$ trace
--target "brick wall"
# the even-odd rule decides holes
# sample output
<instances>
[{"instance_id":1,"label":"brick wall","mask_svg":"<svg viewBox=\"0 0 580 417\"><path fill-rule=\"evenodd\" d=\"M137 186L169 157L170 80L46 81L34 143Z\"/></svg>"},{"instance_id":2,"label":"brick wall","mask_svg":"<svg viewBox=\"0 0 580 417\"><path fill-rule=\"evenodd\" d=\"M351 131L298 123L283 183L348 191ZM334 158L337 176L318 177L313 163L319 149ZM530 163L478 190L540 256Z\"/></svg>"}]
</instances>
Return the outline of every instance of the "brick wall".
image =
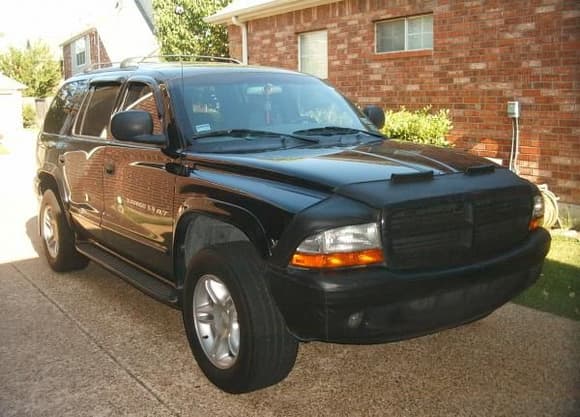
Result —
<instances>
[{"instance_id":1,"label":"brick wall","mask_svg":"<svg viewBox=\"0 0 580 417\"><path fill-rule=\"evenodd\" d=\"M340 2L248 22L249 63L298 69L297 33L323 29L328 30L329 80L359 105L377 104L394 110L401 105L414 109L430 104L437 108L451 108L454 127L451 139L458 147L483 156L502 158L507 165L512 135L512 122L506 115L506 101L519 100L522 106L520 138L520 174L538 183L546 183L566 202L580 204L580 2L569 0L456 1L450 0L428 1L414 0L346 0ZM432 12L434 17L434 51L399 52L379 55L374 53L374 21ZM241 57L239 28L229 26L231 56Z\"/></svg>"},{"instance_id":2,"label":"brick wall","mask_svg":"<svg viewBox=\"0 0 580 417\"><path fill-rule=\"evenodd\" d=\"M63 62L64 78L66 79L72 76L74 72L73 71L72 61L73 57L73 46L75 41L83 37L89 37L89 52L90 58L87 62L87 64L94 64L98 62L102 63L101 67L107 66L106 63L110 64L111 62L103 43L96 30L92 30L70 40L63 44Z\"/></svg>"}]
</instances>

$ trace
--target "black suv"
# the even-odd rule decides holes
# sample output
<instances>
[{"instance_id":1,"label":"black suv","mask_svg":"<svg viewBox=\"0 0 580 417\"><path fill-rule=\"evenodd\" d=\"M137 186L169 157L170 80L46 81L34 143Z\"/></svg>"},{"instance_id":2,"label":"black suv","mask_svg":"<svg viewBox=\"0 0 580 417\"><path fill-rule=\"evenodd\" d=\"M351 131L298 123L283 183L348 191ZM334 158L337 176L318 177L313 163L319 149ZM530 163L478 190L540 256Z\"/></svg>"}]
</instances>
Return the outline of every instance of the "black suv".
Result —
<instances>
[{"instance_id":1,"label":"black suv","mask_svg":"<svg viewBox=\"0 0 580 417\"><path fill-rule=\"evenodd\" d=\"M379 133L382 113L374 106L361 112L331 86L314 77L285 70L217 63L130 65L78 75L66 81L54 99L38 139L36 188L40 197L39 227L48 263L56 272L84 268L90 258L148 294L182 311L187 337L200 368L215 385L231 393L248 392L283 380L293 366L299 341L322 341L342 343L379 343L419 336L483 318L536 281L550 245L550 236L541 226L543 202L537 187L507 170L478 157L456 151L389 140Z\"/></svg>"}]
</instances>

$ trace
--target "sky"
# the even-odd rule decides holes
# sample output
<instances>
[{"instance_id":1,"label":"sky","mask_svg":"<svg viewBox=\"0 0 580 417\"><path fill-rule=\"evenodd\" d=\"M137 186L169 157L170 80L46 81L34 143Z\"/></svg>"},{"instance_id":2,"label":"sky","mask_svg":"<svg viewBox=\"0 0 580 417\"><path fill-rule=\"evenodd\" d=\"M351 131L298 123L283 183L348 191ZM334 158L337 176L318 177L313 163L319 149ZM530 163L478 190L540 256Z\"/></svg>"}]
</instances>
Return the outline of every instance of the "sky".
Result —
<instances>
[{"instance_id":1,"label":"sky","mask_svg":"<svg viewBox=\"0 0 580 417\"><path fill-rule=\"evenodd\" d=\"M68 38L86 28L102 14L105 8L111 7L115 4L116 0L0 0L0 50L5 50L8 46L25 47L27 39L31 41L42 39L50 45L55 57L59 57L59 45Z\"/></svg>"}]
</instances>

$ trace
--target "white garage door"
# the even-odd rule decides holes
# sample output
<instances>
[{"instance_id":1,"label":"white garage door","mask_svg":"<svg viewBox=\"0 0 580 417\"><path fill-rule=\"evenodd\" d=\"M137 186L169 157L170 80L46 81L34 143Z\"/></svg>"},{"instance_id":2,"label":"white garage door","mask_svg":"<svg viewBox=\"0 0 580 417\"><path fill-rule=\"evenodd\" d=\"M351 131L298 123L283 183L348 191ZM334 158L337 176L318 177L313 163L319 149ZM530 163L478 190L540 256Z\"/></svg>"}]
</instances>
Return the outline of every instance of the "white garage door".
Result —
<instances>
[{"instance_id":1,"label":"white garage door","mask_svg":"<svg viewBox=\"0 0 580 417\"><path fill-rule=\"evenodd\" d=\"M0 91L0 133L7 134L13 133L22 128L22 101L20 93L8 92L4 92Z\"/></svg>"}]
</instances>

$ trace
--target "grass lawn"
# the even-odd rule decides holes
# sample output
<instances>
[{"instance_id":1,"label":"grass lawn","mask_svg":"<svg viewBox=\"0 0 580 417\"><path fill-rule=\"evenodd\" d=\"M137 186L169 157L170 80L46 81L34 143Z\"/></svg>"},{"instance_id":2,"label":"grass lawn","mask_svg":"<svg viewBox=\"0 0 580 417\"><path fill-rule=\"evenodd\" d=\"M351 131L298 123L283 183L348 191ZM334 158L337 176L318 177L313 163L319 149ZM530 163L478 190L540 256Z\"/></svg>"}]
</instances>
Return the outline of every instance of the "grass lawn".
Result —
<instances>
[{"instance_id":1,"label":"grass lawn","mask_svg":"<svg viewBox=\"0 0 580 417\"><path fill-rule=\"evenodd\" d=\"M551 249L545 262L542 274L537 283L515 299L516 303L576 320L580 320L580 240L561 236L553 236Z\"/></svg>"},{"instance_id":2,"label":"grass lawn","mask_svg":"<svg viewBox=\"0 0 580 417\"><path fill-rule=\"evenodd\" d=\"M7 148L3 145L0 142L0 155L5 155L9 154L9 152Z\"/></svg>"}]
</instances>

